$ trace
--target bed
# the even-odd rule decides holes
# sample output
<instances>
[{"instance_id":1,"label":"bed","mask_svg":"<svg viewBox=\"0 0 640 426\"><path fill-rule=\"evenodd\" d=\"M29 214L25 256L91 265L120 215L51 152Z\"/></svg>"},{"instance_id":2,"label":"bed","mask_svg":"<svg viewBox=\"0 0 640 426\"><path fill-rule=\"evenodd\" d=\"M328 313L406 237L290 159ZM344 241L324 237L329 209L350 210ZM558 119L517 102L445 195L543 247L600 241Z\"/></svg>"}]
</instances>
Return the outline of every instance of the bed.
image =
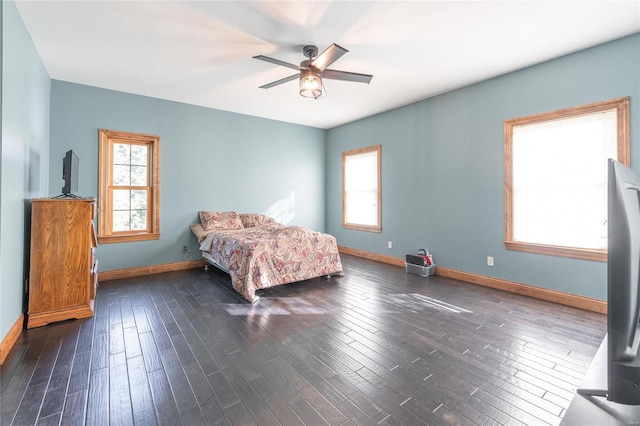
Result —
<instances>
[{"instance_id":1,"label":"bed","mask_svg":"<svg viewBox=\"0 0 640 426\"><path fill-rule=\"evenodd\" d=\"M263 214L239 214L235 212L210 212L200 211L200 223L191 225L191 229L198 239L203 258L210 264L228 273L231 277L232 286L249 302L255 303L259 300L256 290L301 281L323 276L344 275L335 237L300 226L285 226Z\"/></svg>"}]
</instances>

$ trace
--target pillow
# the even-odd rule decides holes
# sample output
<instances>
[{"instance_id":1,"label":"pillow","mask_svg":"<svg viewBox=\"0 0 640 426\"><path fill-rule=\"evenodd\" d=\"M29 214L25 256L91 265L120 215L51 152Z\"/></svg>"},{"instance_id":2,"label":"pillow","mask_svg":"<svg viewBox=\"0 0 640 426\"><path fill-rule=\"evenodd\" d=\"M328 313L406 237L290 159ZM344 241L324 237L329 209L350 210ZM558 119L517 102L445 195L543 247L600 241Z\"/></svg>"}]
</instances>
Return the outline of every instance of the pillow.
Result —
<instances>
[{"instance_id":1,"label":"pillow","mask_svg":"<svg viewBox=\"0 0 640 426\"><path fill-rule=\"evenodd\" d=\"M253 227L266 224L276 223L274 219L268 216L263 214L246 213L239 215L243 225L246 228Z\"/></svg>"},{"instance_id":2,"label":"pillow","mask_svg":"<svg viewBox=\"0 0 640 426\"><path fill-rule=\"evenodd\" d=\"M191 224L190 227L191 230L197 238L198 243L200 244L205 239L208 234L212 232L213 231L205 231L201 224L199 223L195 223L197 224Z\"/></svg>"},{"instance_id":3,"label":"pillow","mask_svg":"<svg viewBox=\"0 0 640 426\"><path fill-rule=\"evenodd\" d=\"M243 229L243 225L237 212L212 212L200 211L199 214L201 223L205 231L217 229L217 230L236 229Z\"/></svg>"}]
</instances>

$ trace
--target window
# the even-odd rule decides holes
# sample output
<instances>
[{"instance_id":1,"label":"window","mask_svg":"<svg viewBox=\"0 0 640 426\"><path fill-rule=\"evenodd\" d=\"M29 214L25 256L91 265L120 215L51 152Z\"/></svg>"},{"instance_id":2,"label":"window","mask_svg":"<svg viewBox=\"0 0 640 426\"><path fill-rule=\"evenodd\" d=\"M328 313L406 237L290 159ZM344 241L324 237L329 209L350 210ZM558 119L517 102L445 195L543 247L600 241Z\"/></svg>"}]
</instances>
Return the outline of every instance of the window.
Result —
<instances>
[{"instance_id":1,"label":"window","mask_svg":"<svg viewBox=\"0 0 640 426\"><path fill-rule=\"evenodd\" d=\"M98 206L98 237L100 243L107 243L159 239L159 167L160 163L159 152L159 136L104 130L99 131L99 183Z\"/></svg>"},{"instance_id":2,"label":"window","mask_svg":"<svg viewBox=\"0 0 640 426\"><path fill-rule=\"evenodd\" d=\"M606 261L607 249L607 158L613 158L629 166L629 98L627 97L504 121L505 139L505 244L507 249L593 260Z\"/></svg>"},{"instance_id":3,"label":"window","mask_svg":"<svg viewBox=\"0 0 640 426\"><path fill-rule=\"evenodd\" d=\"M381 145L342 152L342 183L343 187L342 196L343 200L342 226L346 228L377 232L381 232L381 154Z\"/></svg>"}]
</instances>

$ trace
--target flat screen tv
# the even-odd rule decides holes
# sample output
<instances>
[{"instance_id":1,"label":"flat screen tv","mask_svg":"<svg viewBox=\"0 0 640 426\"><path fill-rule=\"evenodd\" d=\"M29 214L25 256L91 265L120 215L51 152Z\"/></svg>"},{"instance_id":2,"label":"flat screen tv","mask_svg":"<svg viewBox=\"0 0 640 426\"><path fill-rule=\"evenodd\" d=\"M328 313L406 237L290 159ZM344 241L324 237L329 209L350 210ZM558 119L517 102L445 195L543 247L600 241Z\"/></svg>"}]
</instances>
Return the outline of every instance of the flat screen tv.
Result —
<instances>
[{"instance_id":1,"label":"flat screen tv","mask_svg":"<svg viewBox=\"0 0 640 426\"><path fill-rule=\"evenodd\" d=\"M608 290L607 337L608 341L607 358L607 387L606 396L608 400L623 404L640 405L640 174L616 161L610 159L608 165Z\"/></svg>"},{"instance_id":2,"label":"flat screen tv","mask_svg":"<svg viewBox=\"0 0 640 426\"><path fill-rule=\"evenodd\" d=\"M69 195L77 193L78 189L78 176L79 160L76 154L71 150L67 151L63 160L63 171L62 175L64 183L62 190L62 195Z\"/></svg>"}]
</instances>

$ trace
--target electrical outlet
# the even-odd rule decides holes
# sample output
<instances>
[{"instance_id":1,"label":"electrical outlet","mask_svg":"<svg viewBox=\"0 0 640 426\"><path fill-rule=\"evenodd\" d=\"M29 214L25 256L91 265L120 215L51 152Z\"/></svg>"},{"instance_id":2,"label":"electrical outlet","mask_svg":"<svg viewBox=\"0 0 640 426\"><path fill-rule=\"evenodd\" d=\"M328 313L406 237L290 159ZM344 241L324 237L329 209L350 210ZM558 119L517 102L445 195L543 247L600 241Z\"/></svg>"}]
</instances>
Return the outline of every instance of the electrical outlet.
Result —
<instances>
[{"instance_id":1,"label":"electrical outlet","mask_svg":"<svg viewBox=\"0 0 640 426\"><path fill-rule=\"evenodd\" d=\"M491 256L487 256L487 265L493 267L494 265L494 258Z\"/></svg>"},{"instance_id":2,"label":"electrical outlet","mask_svg":"<svg viewBox=\"0 0 640 426\"><path fill-rule=\"evenodd\" d=\"M388 248L391 249L393 245L392 242L393 241L388 241Z\"/></svg>"},{"instance_id":3,"label":"electrical outlet","mask_svg":"<svg viewBox=\"0 0 640 426\"><path fill-rule=\"evenodd\" d=\"M188 253L190 251L187 245L183 245L182 250L183 253Z\"/></svg>"}]
</instances>

